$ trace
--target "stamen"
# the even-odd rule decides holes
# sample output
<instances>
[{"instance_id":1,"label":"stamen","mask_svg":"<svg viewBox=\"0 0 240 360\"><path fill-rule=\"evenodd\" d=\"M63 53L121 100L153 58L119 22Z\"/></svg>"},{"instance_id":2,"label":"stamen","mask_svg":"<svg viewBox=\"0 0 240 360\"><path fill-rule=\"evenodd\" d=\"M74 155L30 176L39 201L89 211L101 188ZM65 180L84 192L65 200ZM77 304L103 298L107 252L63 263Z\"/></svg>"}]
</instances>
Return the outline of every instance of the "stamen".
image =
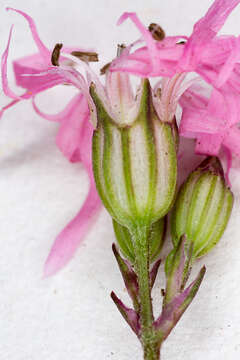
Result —
<instances>
[{"instance_id":1,"label":"stamen","mask_svg":"<svg viewBox=\"0 0 240 360\"><path fill-rule=\"evenodd\" d=\"M125 48L126 50L126 45L124 44L118 44L117 47L117 57L120 57L122 53L124 50Z\"/></svg>"},{"instance_id":2,"label":"stamen","mask_svg":"<svg viewBox=\"0 0 240 360\"><path fill-rule=\"evenodd\" d=\"M88 62L97 62L99 61L98 56L99 55L95 52L88 52L76 51L72 51L71 54L72 55L78 58L83 61Z\"/></svg>"},{"instance_id":3,"label":"stamen","mask_svg":"<svg viewBox=\"0 0 240 360\"><path fill-rule=\"evenodd\" d=\"M57 43L54 48L51 56L51 62L53 66L59 66L59 62L60 52L63 45L64 44L58 43Z\"/></svg>"},{"instance_id":4,"label":"stamen","mask_svg":"<svg viewBox=\"0 0 240 360\"><path fill-rule=\"evenodd\" d=\"M161 98L162 93L162 89L160 88L159 87L156 91L156 97Z\"/></svg>"},{"instance_id":5,"label":"stamen","mask_svg":"<svg viewBox=\"0 0 240 360\"><path fill-rule=\"evenodd\" d=\"M148 29L152 35L153 38L158 41L162 41L165 37L165 33L161 26L155 23L151 23L148 28Z\"/></svg>"},{"instance_id":6,"label":"stamen","mask_svg":"<svg viewBox=\"0 0 240 360\"><path fill-rule=\"evenodd\" d=\"M106 64L100 69L100 75L104 75L108 70L111 64L111 62L110 62Z\"/></svg>"},{"instance_id":7,"label":"stamen","mask_svg":"<svg viewBox=\"0 0 240 360\"><path fill-rule=\"evenodd\" d=\"M186 40L181 40L176 43L178 45L182 45L186 43Z\"/></svg>"}]
</instances>

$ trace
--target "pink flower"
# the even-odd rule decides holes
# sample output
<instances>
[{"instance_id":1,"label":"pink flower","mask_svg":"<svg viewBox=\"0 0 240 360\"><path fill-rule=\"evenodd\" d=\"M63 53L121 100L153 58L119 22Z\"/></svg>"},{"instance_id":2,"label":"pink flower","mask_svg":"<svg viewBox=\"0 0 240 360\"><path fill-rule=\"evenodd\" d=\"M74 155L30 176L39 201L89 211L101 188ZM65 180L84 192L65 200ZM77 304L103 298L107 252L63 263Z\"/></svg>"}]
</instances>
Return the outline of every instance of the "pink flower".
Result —
<instances>
[{"instance_id":1,"label":"pink flower","mask_svg":"<svg viewBox=\"0 0 240 360\"><path fill-rule=\"evenodd\" d=\"M239 4L240 0L215 0L213 4L207 12L205 16L198 21L194 26L193 31L190 37L181 35L164 37L161 41L156 41L140 21L135 13L124 13L117 23L120 24L128 18L132 20L141 32L142 38L130 45L130 49L144 40L146 45L129 54L124 54L112 64L111 71L123 71L145 77L159 76L170 77L177 73L194 71L200 74L204 78L207 71L212 67L225 65L224 73L227 68L229 76L231 70L235 63L240 60L239 50L239 40L232 36L222 36L216 37L218 32L224 24L232 10ZM206 75L206 82L208 78Z\"/></svg>"},{"instance_id":2,"label":"pink flower","mask_svg":"<svg viewBox=\"0 0 240 360\"><path fill-rule=\"evenodd\" d=\"M232 152L240 156L239 146L240 140L240 135L238 127L239 120L240 64L240 37L230 36L217 36L218 32L224 24L232 10L239 4L240 0L215 0L204 17L199 20L194 26L192 34L189 38L183 36L167 37L160 41L154 40L150 33L141 23L135 13L125 13L120 19L119 24L130 17L142 34L142 38L128 48L130 49L141 41L145 41L146 45L129 54L124 54L112 64L111 70L129 72L143 77L150 76L161 76L170 78L165 82L174 84L174 90L169 98L169 104L174 103L174 94L182 94L192 82L185 84L181 82L174 83L175 77L188 72L196 72L207 83L211 86L212 90L209 98L202 96L196 86L187 91L182 97L180 102L183 107L183 114L180 127L180 135L197 139L195 152L208 155L218 155L222 145L228 151L229 167ZM184 40L179 43L180 38Z\"/></svg>"},{"instance_id":3,"label":"pink flower","mask_svg":"<svg viewBox=\"0 0 240 360\"><path fill-rule=\"evenodd\" d=\"M187 90L181 97L180 102L183 112L179 131L182 136L196 139L196 144L195 149L196 153L201 154L218 155L222 146L226 153L228 160L228 167L227 176L231 165L231 161L232 153L240 157L240 141L239 116L240 110L239 93L235 91L226 83L221 89L221 91L217 89L212 89L210 96L202 95L201 93L203 89L194 85Z\"/></svg>"},{"instance_id":4,"label":"pink flower","mask_svg":"<svg viewBox=\"0 0 240 360\"><path fill-rule=\"evenodd\" d=\"M2 109L1 114L8 108L12 106L21 100L28 99L32 99L34 108L39 115L48 120L57 122L60 124L56 140L57 145L64 155L72 162L76 162L81 161L89 175L89 191L86 199L81 209L75 217L62 231L57 237L54 243L46 262L44 270L44 276L52 275L64 266L72 257L93 223L100 208L101 204L94 183L91 165L91 139L93 131L93 127L89 120L90 114L87 100L88 96L88 85L82 80L80 91L70 102L63 111L55 115L49 115L45 114L38 109L34 101L34 97L39 93L56 85L64 83L63 76L55 71L48 71L52 68L51 60L52 52L43 44L38 35L33 19L26 14L18 10L11 9L21 14L28 21L33 38L38 49L38 53L17 60L13 62L15 76L17 85L25 89L25 92L20 96L15 94L9 87L7 77L7 61L12 31L11 29L7 46L2 56L2 63L1 67L2 77L2 87L5 94L9 97L13 99L11 103L7 105ZM74 50L81 51L87 51L82 49L62 47L62 50L66 53L70 53ZM66 63L66 58L59 56L59 65Z\"/></svg>"}]
</instances>

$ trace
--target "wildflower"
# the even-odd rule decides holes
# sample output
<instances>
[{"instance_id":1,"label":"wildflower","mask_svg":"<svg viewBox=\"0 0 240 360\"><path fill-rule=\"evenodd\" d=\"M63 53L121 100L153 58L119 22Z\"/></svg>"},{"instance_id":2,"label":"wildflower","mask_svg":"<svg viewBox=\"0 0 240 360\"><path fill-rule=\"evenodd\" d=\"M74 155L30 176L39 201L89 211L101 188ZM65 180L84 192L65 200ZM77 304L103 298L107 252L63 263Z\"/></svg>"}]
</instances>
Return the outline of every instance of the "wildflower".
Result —
<instances>
[{"instance_id":1,"label":"wildflower","mask_svg":"<svg viewBox=\"0 0 240 360\"><path fill-rule=\"evenodd\" d=\"M10 43L12 33L11 29L6 50L3 52L1 69L2 73L2 87L5 94L9 97L13 99L11 103L7 105L2 109L2 113L7 109L22 100L28 99L32 99L34 109L39 115L48 120L59 123L60 127L56 139L57 145L64 155L72 162L82 162L89 176L89 191L86 199L81 209L74 218L62 231L57 237L52 247L46 262L44 270L45 277L51 275L60 269L70 260L94 221L101 206L100 200L96 191L95 184L93 178L91 164L91 139L93 131L93 127L89 120L90 116L89 108L86 96L88 86L82 87L80 92L72 99L63 111L55 115L48 115L39 110L34 100L37 94L56 85L63 84L64 80L62 76L56 72L50 72L49 70L52 66L52 52L44 45L39 37L35 24L32 18L21 11L13 9L8 9L15 11L23 16L28 21L33 38L38 49L38 53L14 61L13 66L17 85L25 89L25 92L20 96L15 94L9 87L7 79L7 62ZM82 57L86 57L93 56L94 52L77 48L61 47L66 54L75 51L75 55ZM60 53L56 54L60 65L66 63L66 59ZM96 61L96 54L93 60Z\"/></svg>"},{"instance_id":2,"label":"wildflower","mask_svg":"<svg viewBox=\"0 0 240 360\"><path fill-rule=\"evenodd\" d=\"M239 137L240 131L238 126L239 120L239 113L240 109L239 100L239 94L233 89L225 85L221 90L215 89L212 90L210 96L202 95L202 88L191 86L180 99L180 103L183 109L181 122L179 131L182 136L196 139L195 151L199 154L205 154L213 156L217 156L219 154L221 147L227 151L228 163L227 180L229 184L228 174L231 163L232 153L240 157Z\"/></svg>"},{"instance_id":3,"label":"wildflower","mask_svg":"<svg viewBox=\"0 0 240 360\"><path fill-rule=\"evenodd\" d=\"M119 24L129 17L136 25L142 34L142 39L129 47L130 49L141 41L145 41L146 46L138 49L128 55L124 54L112 64L111 71L126 71L143 77L150 76L162 76L172 81L177 75L195 72L212 88L210 99L202 99L199 103L194 100L202 98L195 86L183 95L180 103L184 105L180 128L180 135L196 138L196 152L207 155L218 155L222 144L227 150L228 160L228 169L231 165L231 156L232 152L240 156L239 149L239 132L237 124L239 120L238 116L240 80L239 76L240 48L240 39L230 35L226 36L216 36L234 8L239 4L240 0L216 0L204 16L194 26L193 31L190 37L183 36L171 37L166 36L157 41L154 37L150 38L149 33L134 13L125 13L120 19ZM183 84L179 82L176 86L175 92L182 94L192 83Z\"/></svg>"},{"instance_id":4,"label":"wildflower","mask_svg":"<svg viewBox=\"0 0 240 360\"><path fill-rule=\"evenodd\" d=\"M233 66L239 59L238 47L239 41L233 36L221 36L217 37L217 33L221 28L234 8L239 4L240 0L215 0L213 4L207 12L205 16L198 21L194 26L193 31L190 37L182 35L174 36L166 36L160 39L160 41L155 39L140 21L135 13L124 13L119 19L118 24L120 24L128 18L132 20L142 34L142 38L130 45L130 49L140 42L145 41L146 46L138 49L128 55L124 54L112 64L112 71L124 71L144 77L160 76L167 77L171 77L177 73L195 71L207 81L207 72L211 69L210 65L215 66L224 66L224 70L222 69L221 76L227 78L230 74ZM228 74L226 77L226 69Z\"/></svg>"}]
</instances>

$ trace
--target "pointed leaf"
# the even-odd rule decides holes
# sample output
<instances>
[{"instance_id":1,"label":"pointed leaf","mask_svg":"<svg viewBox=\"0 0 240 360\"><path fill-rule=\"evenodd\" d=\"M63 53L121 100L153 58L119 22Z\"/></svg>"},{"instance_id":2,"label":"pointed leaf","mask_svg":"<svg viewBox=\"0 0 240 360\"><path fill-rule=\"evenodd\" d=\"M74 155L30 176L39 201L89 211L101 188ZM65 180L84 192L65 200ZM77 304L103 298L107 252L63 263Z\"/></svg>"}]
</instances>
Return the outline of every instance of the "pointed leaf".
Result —
<instances>
[{"instance_id":1,"label":"pointed leaf","mask_svg":"<svg viewBox=\"0 0 240 360\"><path fill-rule=\"evenodd\" d=\"M151 271L150 272L150 284L151 288L153 288L156 278L158 271L159 268L161 263L161 259L160 259L156 261L153 266Z\"/></svg>"},{"instance_id":2,"label":"pointed leaf","mask_svg":"<svg viewBox=\"0 0 240 360\"><path fill-rule=\"evenodd\" d=\"M194 298L198 291L206 271L205 265L203 266L195 280L181 293L176 296L171 302L163 306L163 311L159 318L155 321L154 326L158 331L158 335L161 340L166 338L177 323L183 314Z\"/></svg>"},{"instance_id":3,"label":"pointed leaf","mask_svg":"<svg viewBox=\"0 0 240 360\"><path fill-rule=\"evenodd\" d=\"M137 312L139 308L138 293L138 284L137 277L135 273L131 267L127 262L127 261L122 258L119 253L117 249L115 244L113 244L112 247L113 252L116 259L123 278L124 280L125 285L130 296L133 302L134 307Z\"/></svg>"},{"instance_id":4,"label":"pointed leaf","mask_svg":"<svg viewBox=\"0 0 240 360\"><path fill-rule=\"evenodd\" d=\"M135 333L138 337L140 331L139 318L137 314L134 310L129 308L124 305L122 301L118 298L114 292L112 292L111 295L112 300L113 300L123 317Z\"/></svg>"}]
</instances>

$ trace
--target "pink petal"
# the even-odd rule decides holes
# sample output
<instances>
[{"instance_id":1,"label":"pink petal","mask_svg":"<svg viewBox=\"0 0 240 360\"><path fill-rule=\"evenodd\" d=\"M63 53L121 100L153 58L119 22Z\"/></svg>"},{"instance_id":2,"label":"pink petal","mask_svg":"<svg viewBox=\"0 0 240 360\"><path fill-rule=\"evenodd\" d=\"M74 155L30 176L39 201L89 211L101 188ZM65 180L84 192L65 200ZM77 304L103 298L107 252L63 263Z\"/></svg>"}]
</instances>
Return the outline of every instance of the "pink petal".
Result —
<instances>
[{"instance_id":1,"label":"pink petal","mask_svg":"<svg viewBox=\"0 0 240 360\"><path fill-rule=\"evenodd\" d=\"M49 276L54 274L69 262L92 225L101 206L101 202L99 198L96 190L91 167L91 140L93 132L93 128L89 120L89 111L87 102L84 96L81 94L75 96L67 106L60 114L54 115L42 114L34 102L34 109L42 116L50 120L57 121L61 124L57 138L57 144L66 157L71 161L82 161L89 175L90 181L90 187L88 195L80 211L76 216L57 237L46 261L44 271L44 277Z\"/></svg>"},{"instance_id":2,"label":"pink petal","mask_svg":"<svg viewBox=\"0 0 240 360\"><path fill-rule=\"evenodd\" d=\"M199 20L194 26L193 33L191 37L194 42L206 42L206 35L210 36L210 40L211 39L216 36L218 32L223 26L228 17L233 10L240 2L240 0L215 0L211 7L208 10L204 17Z\"/></svg>"},{"instance_id":3,"label":"pink petal","mask_svg":"<svg viewBox=\"0 0 240 360\"><path fill-rule=\"evenodd\" d=\"M73 111L73 109L72 108L76 106L78 103L80 99L80 102L82 98L82 94L78 94L80 95L76 95L71 101L63 110L56 114L47 114L41 111L36 104L35 99L35 97L33 97L32 101L33 107L37 114L44 118L45 119L54 122L58 122L60 123L69 116L70 116Z\"/></svg>"},{"instance_id":4,"label":"pink petal","mask_svg":"<svg viewBox=\"0 0 240 360\"><path fill-rule=\"evenodd\" d=\"M224 146L230 150L233 153L240 157L240 130L237 124L229 129L225 137L223 142Z\"/></svg>"},{"instance_id":5,"label":"pink petal","mask_svg":"<svg viewBox=\"0 0 240 360\"><path fill-rule=\"evenodd\" d=\"M81 154L83 151L80 149L84 149L84 158L87 156L90 160L85 162L86 165L91 159L91 147L87 144L91 144L91 140L93 131L93 128L89 121L90 116L88 104L83 94L79 94L74 97L64 109L60 113L52 115L53 114L46 114L39 110L33 98L33 106L36 112L42 117L50 121L59 122L60 126L56 139L56 143L57 145L64 155L66 157L72 162L82 161ZM90 129L88 133L88 137L86 140L83 134L87 131L83 129L85 128Z\"/></svg>"},{"instance_id":6,"label":"pink petal","mask_svg":"<svg viewBox=\"0 0 240 360\"><path fill-rule=\"evenodd\" d=\"M20 100L21 98L22 97L18 95L13 92L9 87L7 77L7 62L9 50L10 43L12 34L13 26L12 26L10 30L7 46L2 55L1 62L1 66L2 84L2 88L5 95L13 99Z\"/></svg>"},{"instance_id":7,"label":"pink petal","mask_svg":"<svg viewBox=\"0 0 240 360\"><path fill-rule=\"evenodd\" d=\"M8 10L14 11L18 13L24 17L27 21L29 25L33 38L38 49L40 54L46 62L49 62L50 58L49 57L49 51L45 45L43 43L39 37L34 21L30 16L23 12L19 10L12 8L9 7L5 10L9 11Z\"/></svg>"},{"instance_id":8,"label":"pink petal","mask_svg":"<svg viewBox=\"0 0 240 360\"><path fill-rule=\"evenodd\" d=\"M70 103L68 106L68 114L62 119L59 131L56 138L56 143L62 152L71 162L75 162L82 161L81 156L82 148L87 154L88 158L91 158L91 148L85 148L83 141L83 128L86 126L91 126L91 133L86 141L91 144L93 128L90 124L90 114L87 101L83 95L77 95Z\"/></svg>"},{"instance_id":9,"label":"pink petal","mask_svg":"<svg viewBox=\"0 0 240 360\"><path fill-rule=\"evenodd\" d=\"M211 41L217 34L224 24L228 17L235 7L239 4L240 0L215 0L213 4L209 9L204 17L199 20L194 26L193 32L186 45L182 58L179 63L179 68L186 71L194 70L197 64L198 60L207 43Z\"/></svg>"},{"instance_id":10,"label":"pink petal","mask_svg":"<svg viewBox=\"0 0 240 360\"><path fill-rule=\"evenodd\" d=\"M130 18L137 27L142 34L145 41L149 50L149 53L153 68L157 65L157 51L156 42L153 38L151 34L145 27L141 22L137 16L136 13L126 12L119 18L117 25L118 24L119 25L123 23L127 18Z\"/></svg>"},{"instance_id":11,"label":"pink petal","mask_svg":"<svg viewBox=\"0 0 240 360\"><path fill-rule=\"evenodd\" d=\"M221 116L222 114L217 114L219 107L219 100L221 103L220 109L223 110L224 105L222 99L217 97L218 93L213 91L210 100L199 92L196 90L202 90L202 88L194 85L183 94L180 100L180 104L182 107L182 114L179 131L180 135L187 137L194 138L198 137L198 133L202 136L202 133L211 134L217 133L223 129ZM201 145L202 143L202 138L201 139Z\"/></svg>"},{"instance_id":12,"label":"pink petal","mask_svg":"<svg viewBox=\"0 0 240 360\"><path fill-rule=\"evenodd\" d=\"M176 37L167 37L162 41L155 44L156 48L156 52L154 68L151 61L152 55L151 55L148 47L143 47L137 50L133 53L129 55L124 54L119 58L115 59L112 63L110 70L116 72L123 71L121 72L126 72L143 77L152 76L165 76L170 77L176 74L178 61L182 54L184 49L184 45L178 45L177 41L183 38L181 35ZM153 39L150 41L154 41Z\"/></svg>"},{"instance_id":13,"label":"pink petal","mask_svg":"<svg viewBox=\"0 0 240 360\"><path fill-rule=\"evenodd\" d=\"M97 118L96 109L93 101L91 97L89 92L89 88L88 84L81 74L77 71L71 67L62 65L63 66L55 67L49 69L48 73L54 74L58 74L62 79L63 83L68 83L74 86L84 95L87 100L89 108L91 112L91 115L90 120L95 128L97 124ZM106 97L105 90L101 84L99 80L98 81L98 94L99 92L103 95L102 100L106 102Z\"/></svg>"},{"instance_id":14,"label":"pink petal","mask_svg":"<svg viewBox=\"0 0 240 360\"><path fill-rule=\"evenodd\" d=\"M13 100L9 103L3 107L2 108L0 111L0 118L1 118L4 112L4 111L13 106L21 100L16 99L14 100Z\"/></svg>"},{"instance_id":15,"label":"pink petal","mask_svg":"<svg viewBox=\"0 0 240 360\"><path fill-rule=\"evenodd\" d=\"M205 133L207 134L199 134L197 137L195 151L197 154L201 154L213 156L217 156L220 150L224 136L224 135L220 133L214 134L209 134Z\"/></svg>"},{"instance_id":16,"label":"pink petal","mask_svg":"<svg viewBox=\"0 0 240 360\"><path fill-rule=\"evenodd\" d=\"M10 88L8 83L7 74L7 64L9 49L12 33L12 28L11 28L8 41L7 46L2 56L1 63L2 84L2 88L6 96L7 96L15 100L19 100L28 99L39 92L47 89L63 82L62 77L57 74L48 74L36 76L31 76L30 74L35 75L47 70L49 68L39 60L39 54L31 55L33 56L26 57L14 62L14 68L17 84L27 90L23 95L18 95L13 92Z\"/></svg>"},{"instance_id":17,"label":"pink petal","mask_svg":"<svg viewBox=\"0 0 240 360\"><path fill-rule=\"evenodd\" d=\"M46 261L44 269L44 277L50 276L54 274L65 266L73 256L81 243L93 224L99 211L101 207L101 202L98 196L95 186L92 173L89 174L90 180L90 187L88 195L80 211L75 217L63 230L57 237L50 251L50 253Z\"/></svg>"},{"instance_id":18,"label":"pink petal","mask_svg":"<svg viewBox=\"0 0 240 360\"><path fill-rule=\"evenodd\" d=\"M63 83L63 79L56 72L55 74L49 73L45 73L49 68L48 64L44 63L38 53L13 61L14 72L17 85L28 90L29 94L34 95L40 92L50 88L56 85Z\"/></svg>"},{"instance_id":19,"label":"pink petal","mask_svg":"<svg viewBox=\"0 0 240 360\"><path fill-rule=\"evenodd\" d=\"M230 150L230 149L225 146L224 147L226 158L226 162L227 164L225 174L225 178L226 182L229 187L230 188L231 188L231 184L229 175L230 173L230 171L232 167L232 154Z\"/></svg>"},{"instance_id":20,"label":"pink petal","mask_svg":"<svg viewBox=\"0 0 240 360\"><path fill-rule=\"evenodd\" d=\"M48 71L51 64L51 52L42 42L37 32L36 26L32 18L22 11L10 8L6 10L12 10L22 15L28 22L34 40L39 51L38 53L18 59L13 62L15 77L17 85L28 90L25 94L18 96L9 88L7 78L7 61L12 31L12 27L11 29L7 46L2 56L2 63L1 67L2 75L2 85L4 93L9 97L20 100L23 99L28 99L40 92L62 83L64 82L63 77L56 72L52 73ZM78 47L63 47L63 50L67 53L71 53L73 50L84 51L87 51L83 49ZM60 63L66 62L66 58L61 55L60 58ZM10 104L3 108L2 112L10 106ZM14 105L12 101L11 106ZM88 51L92 51L90 48Z\"/></svg>"},{"instance_id":21,"label":"pink petal","mask_svg":"<svg viewBox=\"0 0 240 360\"><path fill-rule=\"evenodd\" d=\"M236 63L239 59L240 48L239 39L235 38L233 38L231 39L232 47L231 52L223 65L218 75L218 78L216 82L215 86L218 87L222 86L227 80L230 77Z\"/></svg>"}]
</instances>

